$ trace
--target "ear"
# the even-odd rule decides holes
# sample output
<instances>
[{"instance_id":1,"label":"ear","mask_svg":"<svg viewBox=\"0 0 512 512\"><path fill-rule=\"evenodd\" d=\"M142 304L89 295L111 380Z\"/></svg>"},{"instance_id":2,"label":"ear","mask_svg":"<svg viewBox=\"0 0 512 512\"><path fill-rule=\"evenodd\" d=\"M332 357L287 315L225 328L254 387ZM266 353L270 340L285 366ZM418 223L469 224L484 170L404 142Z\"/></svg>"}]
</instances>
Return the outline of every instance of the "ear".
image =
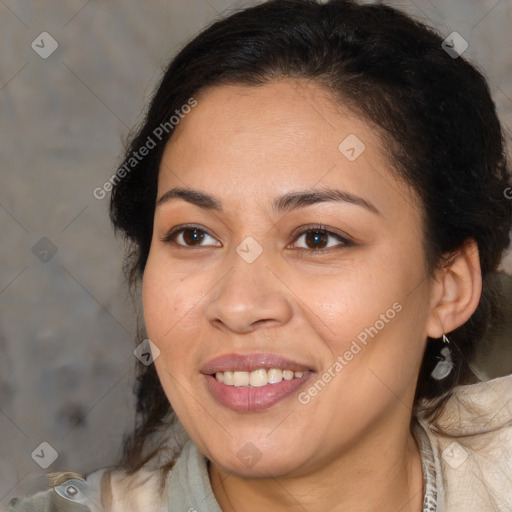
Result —
<instances>
[{"instance_id":1,"label":"ear","mask_svg":"<svg viewBox=\"0 0 512 512\"><path fill-rule=\"evenodd\" d=\"M480 299L482 288L482 282L478 248L476 242L469 238L464 247L453 256L448 264L438 271L431 289L431 310L426 326L426 335L432 338L440 338L444 333L448 333L462 325L469 319L476 309Z\"/></svg>"}]
</instances>

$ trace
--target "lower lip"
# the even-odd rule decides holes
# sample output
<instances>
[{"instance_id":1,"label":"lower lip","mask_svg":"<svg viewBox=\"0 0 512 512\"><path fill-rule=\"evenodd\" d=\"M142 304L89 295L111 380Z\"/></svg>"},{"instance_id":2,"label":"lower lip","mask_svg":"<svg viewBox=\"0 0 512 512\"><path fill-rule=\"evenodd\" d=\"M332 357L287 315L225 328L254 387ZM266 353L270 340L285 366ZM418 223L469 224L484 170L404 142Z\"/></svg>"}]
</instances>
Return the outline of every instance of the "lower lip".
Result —
<instances>
[{"instance_id":1,"label":"lower lip","mask_svg":"<svg viewBox=\"0 0 512 512\"><path fill-rule=\"evenodd\" d=\"M291 380L283 380L279 383L273 384L269 384L259 387L247 387L226 385L216 380L215 376L209 375L205 375L207 385L210 392L216 400L225 406L233 410L246 412L259 411L269 408L273 405L291 394L304 384L312 376L312 372L307 372L300 378L295 378Z\"/></svg>"}]
</instances>

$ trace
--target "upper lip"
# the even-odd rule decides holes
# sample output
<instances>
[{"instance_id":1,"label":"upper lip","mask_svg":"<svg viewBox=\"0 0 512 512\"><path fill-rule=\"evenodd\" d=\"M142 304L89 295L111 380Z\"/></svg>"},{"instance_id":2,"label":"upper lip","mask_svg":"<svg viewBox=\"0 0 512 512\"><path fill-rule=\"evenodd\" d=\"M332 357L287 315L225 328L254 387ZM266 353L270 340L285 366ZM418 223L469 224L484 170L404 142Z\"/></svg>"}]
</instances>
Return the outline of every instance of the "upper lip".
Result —
<instances>
[{"instance_id":1,"label":"upper lip","mask_svg":"<svg viewBox=\"0 0 512 512\"><path fill-rule=\"evenodd\" d=\"M208 361L201 369L201 373L208 375L212 375L217 372L232 371L245 371L250 372L262 368L271 368L286 369L294 371L304 371L312 369L307 365L276 354L259 352L259 353L240 354L232 353L219 356Z\"/></svg>"}]
</instances>

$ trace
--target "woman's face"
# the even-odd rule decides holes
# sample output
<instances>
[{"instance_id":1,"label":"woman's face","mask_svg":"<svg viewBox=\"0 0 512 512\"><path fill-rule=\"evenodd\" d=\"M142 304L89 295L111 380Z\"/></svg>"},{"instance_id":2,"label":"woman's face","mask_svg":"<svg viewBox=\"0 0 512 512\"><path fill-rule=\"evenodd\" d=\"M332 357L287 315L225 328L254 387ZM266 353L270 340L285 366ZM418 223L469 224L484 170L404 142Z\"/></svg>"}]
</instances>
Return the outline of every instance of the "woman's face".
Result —
<instances>
[{"instance_id":1,"label":"woman's face","mask_svg":"<svg viewBox=\"0 0 512 512\"><path fill-rule=\"evenodd\" d=\"M162 157L153 238L143 280L143 304L148 336L161 352L154 363L166 394L192 441L221 469L248 476L299 474L318 468L368 442L383 443L387 436L408 430L417 377L430 322L431 287L425 273L420 214L412 192L396 179L376 129L338 105L322 87L300 81L281 81L259 86L217 86L197 96L198 103L178 125ZM189 226L168 237L177 227ZM188 190L188 197L175 189Z\"/></svg>"}]
</instances>

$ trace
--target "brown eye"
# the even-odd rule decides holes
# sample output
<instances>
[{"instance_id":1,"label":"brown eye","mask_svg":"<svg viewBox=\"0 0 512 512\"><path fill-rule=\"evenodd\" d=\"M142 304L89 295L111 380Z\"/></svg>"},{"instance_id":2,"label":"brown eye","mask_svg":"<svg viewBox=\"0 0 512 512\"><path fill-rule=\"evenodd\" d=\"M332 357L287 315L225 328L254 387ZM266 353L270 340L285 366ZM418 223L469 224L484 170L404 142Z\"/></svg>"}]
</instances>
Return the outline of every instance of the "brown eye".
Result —
<instances>
[{"instance_id":1,"label":"brown eye","mask_svg":"<svg viewBox=\"0 0 512 512\"><path fill-rule=\"evenodd\" d=\"M213 244L202 243L209 238L214 239L207 231L195 226L183 226L174 229L167 235L161 239L164 242L172 242L178 246L187 247L202 247ZM219 246L220 244L216 243L215 245Z\"/></svg>"},{"instance_id":2,"label":"brown eye","mask_svg":"<svg viewBox=\"0 0 512 512\"><path fill-rule=\"evenodd\" d=\"M200 245L200 243L204 238L204 234L205 233L200 230L196 229L186 229L182 231L183 236L182 237L183 241L184 240L187 245L193 245L197 244Z\"/></svg>"},{"instance_id":3,"label":"brown eye","mask_svg":"<svg viewBox=\"0 0 512 512\"><path fill-rule=\"evenodd\" d=\"M315 249L319 249L325 248L328 243L328 235L325 233L317 231L312 231L305 234L305 242L308 248Z\"/></svg>"},{"instance_id":4,"label":"brown eye","mask_svg":"<svg viewBox=\"0 0 512 512\"><path fill-rule=\"evenodd\" d=\"M296 239L297 240L304 239L304 245L300 246L296 245L297 248L315 251L324 249L335 248L333 247L341 248L353 245L352 242L335 233L334 233L323 228L311 228L300 232Z\"/></svg>"}]
</instances>

